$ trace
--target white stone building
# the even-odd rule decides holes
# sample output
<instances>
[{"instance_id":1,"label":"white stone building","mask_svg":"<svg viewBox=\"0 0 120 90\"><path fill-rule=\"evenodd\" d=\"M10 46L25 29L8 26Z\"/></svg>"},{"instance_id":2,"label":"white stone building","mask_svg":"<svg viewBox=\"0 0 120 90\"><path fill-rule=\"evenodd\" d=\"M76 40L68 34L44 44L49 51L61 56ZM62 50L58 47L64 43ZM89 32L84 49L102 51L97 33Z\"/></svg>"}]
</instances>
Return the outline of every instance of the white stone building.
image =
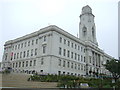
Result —
<instances>
[{"instance_id":1,"label":"white stone building","mask_svg":"<svg viewBox=\"0 0 120 90\"><path fill-rule=\"evenodd\" d=\"M94 20L94 15L92 14L92 10L88 5L82 8L82 14L80 15L79 32L79 38L74 36L60 28L54 25L51 25L47 27L43 28L38 31L32 33L16 39L14 40L7 41L4 46L4 53L2 63L2 68L11 68L15 72L20 72L31 73L36 72L45 74L49 73L50 74L60 74L79 75L90 75L92 71L93 72L102 73L108 74L109 73L102 64L105 64L107 60L111 60L113 58L112 57L108 55L102 50L98 48L98 45L96 37L96 30Z\"/></svg>"}]
</instances>

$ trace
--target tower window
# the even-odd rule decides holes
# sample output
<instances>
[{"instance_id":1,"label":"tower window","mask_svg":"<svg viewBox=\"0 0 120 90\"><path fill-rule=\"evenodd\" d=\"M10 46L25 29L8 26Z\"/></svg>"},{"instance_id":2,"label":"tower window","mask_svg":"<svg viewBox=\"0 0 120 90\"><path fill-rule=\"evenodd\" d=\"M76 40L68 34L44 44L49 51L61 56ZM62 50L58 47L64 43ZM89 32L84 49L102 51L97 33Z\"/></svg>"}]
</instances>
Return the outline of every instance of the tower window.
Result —
<instances>
[{"instance_id":1,"label":"tower window","mask_svg":"<svg viewBox=\"0 0 120 90\"><path fill-rule=\"evenodd\" d=\"M83 27L83 36L86 36L87 32L87 28L85 27Z\"/></svg>"},{"instance_id":2,"label":"tower window","mask_svg":"<svg viewBox=\"0 0 120 90\"><path fill-rule=\"evenodd\" d=\"M94 27L92 27L92 35L94 38Z\"/></svg>"}]
</instances>

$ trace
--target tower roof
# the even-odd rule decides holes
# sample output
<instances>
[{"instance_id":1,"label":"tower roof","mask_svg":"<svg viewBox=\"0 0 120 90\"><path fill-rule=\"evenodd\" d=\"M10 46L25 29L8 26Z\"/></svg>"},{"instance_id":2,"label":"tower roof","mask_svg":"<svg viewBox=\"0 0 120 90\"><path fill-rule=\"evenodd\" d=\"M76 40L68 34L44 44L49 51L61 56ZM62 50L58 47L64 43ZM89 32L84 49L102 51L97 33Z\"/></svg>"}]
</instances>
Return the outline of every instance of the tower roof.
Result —
<instances>
[{"instance_id":1,"label":"tower roof","mask_svg":"<svg viewBox=\"0 0 120 90\"><path fill-rule=\"evenodd\" d=\"M83 7L82 10L82 14L91 13L92 13L92 10L90 6L88 5L87 5Z\"/></svg>"}]
</instances>

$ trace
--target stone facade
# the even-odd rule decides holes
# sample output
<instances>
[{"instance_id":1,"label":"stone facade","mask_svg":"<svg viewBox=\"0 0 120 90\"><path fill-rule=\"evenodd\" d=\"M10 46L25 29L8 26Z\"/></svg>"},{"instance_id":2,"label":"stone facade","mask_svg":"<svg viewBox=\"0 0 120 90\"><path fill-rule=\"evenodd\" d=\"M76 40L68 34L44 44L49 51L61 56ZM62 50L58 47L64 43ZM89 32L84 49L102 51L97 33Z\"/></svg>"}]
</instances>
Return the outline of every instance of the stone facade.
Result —
<instances>
[{"instance_id":1,"label":"stone facade","mask_svg":"<svg viewBox=\"0 0 120 90\"><path fill-rule=\"evenodd\" d=\"M98 45L96 37L96 32L94 20L94 15L92 14L92 10L89 6L85 6L82 10L82 14L80 15L79 34L79 38L76 37L72 35L60 28L54 25L51 25L47 27L43 28L38 31L35 32L16 39L14 40L7 41L4 46L4 51L2 63L2 68L12 68L13 72L18 72L33 73L35 72L45 74L60 74L79 75L89 75L92 73L90 72L109 74L109 73L102 64L105 64L107 60L111 60L113 58L112 57L108 55L102 50L98 48Z\"/></svg>"}]
</instances>

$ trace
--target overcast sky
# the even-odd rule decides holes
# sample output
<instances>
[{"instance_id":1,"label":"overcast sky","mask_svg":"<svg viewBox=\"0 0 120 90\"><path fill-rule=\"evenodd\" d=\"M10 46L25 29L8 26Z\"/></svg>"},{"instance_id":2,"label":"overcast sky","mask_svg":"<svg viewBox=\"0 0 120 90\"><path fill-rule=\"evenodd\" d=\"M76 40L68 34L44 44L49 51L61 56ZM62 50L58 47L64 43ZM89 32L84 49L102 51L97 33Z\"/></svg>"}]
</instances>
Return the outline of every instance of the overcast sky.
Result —
<instances>
[{"instance_id":1,"label":"overcast sky","mask_svg":"<svg viewBox=\"0 0 120 90\"><path fill-rule=\"evenodd\" d=\"M96 31L97 35L97 40L100 48L105 52L110 55L116 58L118 58L118 1L120 0L0 0L0 62L2 59L3 51L4 47L4 43L9 40L11 40L25 35L33 32L50 25L56 25L66 31L76 36L79 31L79 21L80 23L79 15L80 17L82 7L88 5L92 8L92 11L95 16Z\"/></svg>"}]
</instances>

